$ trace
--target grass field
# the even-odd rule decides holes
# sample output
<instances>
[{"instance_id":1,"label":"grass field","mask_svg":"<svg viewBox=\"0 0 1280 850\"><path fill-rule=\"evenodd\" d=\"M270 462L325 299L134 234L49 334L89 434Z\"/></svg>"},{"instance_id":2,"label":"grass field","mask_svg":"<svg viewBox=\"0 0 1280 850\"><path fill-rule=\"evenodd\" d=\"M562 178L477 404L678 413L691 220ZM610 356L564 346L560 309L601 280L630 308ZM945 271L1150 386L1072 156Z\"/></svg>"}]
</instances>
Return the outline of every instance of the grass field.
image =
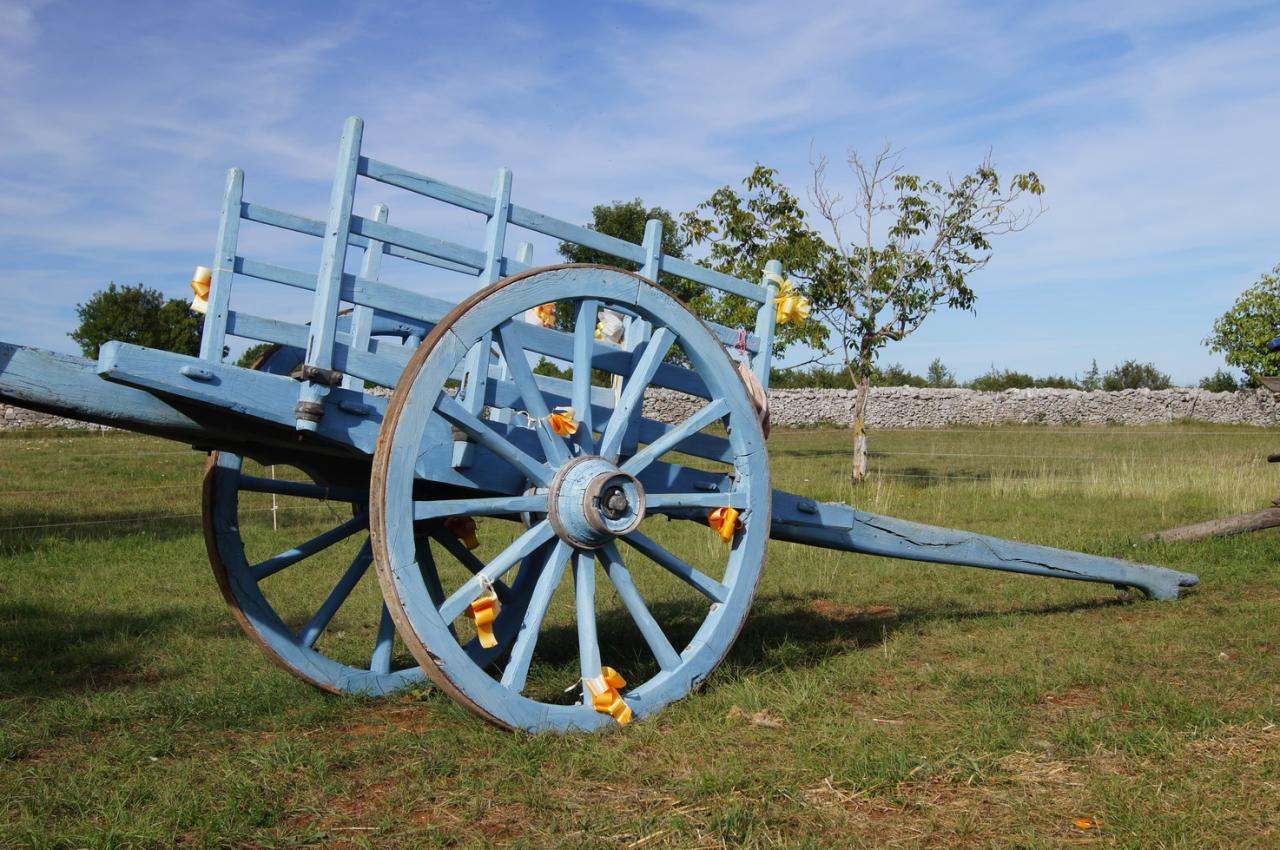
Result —
<instances>
[{"instance_id":1,"label":"grass field","mask_svg":"<svg viewBox=\"0 0 1280 850\"><path fill-rule=\"evenodd\" d=\"M1264 460L1280 444L1265 430L1190 424L1146 429L1015 428L873 433L873 480L855 491L847 485L846 432L783 431L770 438L775 487L915 520L1166 565L1201 574L1202 585L1176 604L1132 601L1112 588L848 555L773 543L757 600L738 645L703 690L647 722L599 736L555 737L500 733L428 689L380 701L320 694L268 662L234 624L210 575L200 529L198 483L203 457L174 444L129 435L11 434L0 437L0 847L872 847L1280 847L1280 539L1271 533L1178 546L1141 542L1147 531L1265 506L1280 493L1280 474ZM339 634L366 640L368 626L354 618ZM302 533L313 520L282 516ZM265 509L251 535L270 530ZM571 603L552 612L568 626Z\"/></svg>"}]
</instances>

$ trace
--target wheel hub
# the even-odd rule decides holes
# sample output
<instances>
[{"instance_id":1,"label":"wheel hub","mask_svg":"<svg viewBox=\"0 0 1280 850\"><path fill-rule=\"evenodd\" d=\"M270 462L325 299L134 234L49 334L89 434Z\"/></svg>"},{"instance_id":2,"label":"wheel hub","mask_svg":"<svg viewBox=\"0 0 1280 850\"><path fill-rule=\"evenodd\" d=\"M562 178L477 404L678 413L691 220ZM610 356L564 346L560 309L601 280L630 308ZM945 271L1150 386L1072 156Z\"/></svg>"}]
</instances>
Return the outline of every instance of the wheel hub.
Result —
<instances>
[{"instance_id":1,"label":"wheel hub","mask_svg":"<svg viewBox=\"0 0 1280 850\"><path fill-rule=\"evenodd\" d=\"M620 470L617 466L601 457L589 456L574 459L562 467L551 484L548 516L553 527L562 540L581 548L599 548L615 538L632 532L645 516L645 497L643 487L635 477Z\"/></svg>"}]
</instances>

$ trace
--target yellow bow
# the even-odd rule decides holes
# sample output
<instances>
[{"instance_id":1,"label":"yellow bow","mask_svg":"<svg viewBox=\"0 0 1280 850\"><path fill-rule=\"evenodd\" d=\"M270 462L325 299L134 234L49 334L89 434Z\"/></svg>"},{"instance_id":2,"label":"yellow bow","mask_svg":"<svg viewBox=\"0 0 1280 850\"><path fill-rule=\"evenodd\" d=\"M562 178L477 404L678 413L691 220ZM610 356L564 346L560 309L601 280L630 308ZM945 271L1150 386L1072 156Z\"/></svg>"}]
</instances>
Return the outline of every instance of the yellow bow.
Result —
<instances>
[{"instance_id":1,"label":"yellow bow","mask_svg":"<svg viewBox=\"0 0 1280 850\"><path fill-rule=\"evenodd\" d=\"M593 707L599 712L609 714L621 725L627 725L632 719L632 710L623 699L618 691L626 685L625 679L611 667L603 667L601 675L583 681L591 694Z\"/></svg>"},{"instance_id":2,"label":"yellow bow","mask_svg":"<svg viewBox=\"0 0 1280 850\"><path fill-rule=\"evenodd\" d=\"M192 311L203 314L207 312L208 306L207 300L211 287L211 270L207 267L197 266L190 285L194 293L191 307Z\"/></svg>"},{"instance_id":3,"label":"yellow bow","mask_svg":"<svg viewBox=\"0 0 1280 850\"><path fill-rule=\"evenodd\" d=\"M798 292L790 279L784 280L776 275L769 275L769 279L778 281L780 286L778 295L775 301L777 308L777 324L781 325L793 322L800 322L809 318L811 311L811 306L809 300Z\"/></svg>"},{"instance_id":4,"label":"yellow bow","mask_svg":"<svg viewBox=\"0 0 1280 850\"><path fill-rule=\"evenodd\" d=\"M718 533L724 543L731 544L734 536L743 527L739 517L739 511L731 507L713 509L708 517L709 526Z\"/></svg>"},{"instance_id":5,"label":"yellow bow","mask_svg":"<svg viewBox=\"0 0 1280 850\"><path fill-rule=\"evenodd\" d=\"M575 410L571 407L557 407L547 418L548 423L554 433L561 437L568 437L576 434L579 426L576 417Z\"/></svg>"}]
</instances>

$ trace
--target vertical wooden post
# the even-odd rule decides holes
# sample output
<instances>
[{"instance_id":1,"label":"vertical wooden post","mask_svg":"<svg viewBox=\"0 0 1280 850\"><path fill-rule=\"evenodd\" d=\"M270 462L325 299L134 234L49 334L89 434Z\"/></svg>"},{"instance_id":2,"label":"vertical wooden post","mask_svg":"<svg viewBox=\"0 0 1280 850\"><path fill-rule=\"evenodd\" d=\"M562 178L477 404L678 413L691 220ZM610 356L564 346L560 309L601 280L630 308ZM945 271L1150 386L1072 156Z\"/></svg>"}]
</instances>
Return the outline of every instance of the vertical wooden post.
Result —
<instances>
[{"instance_id":1,"label":"vertical wooden post","mask_svg":"<svg viewBox=\"0 0 1280 850\"><path fill-rule=\"evenodd\" d=\"M758 311L755 332L759 347L752 363L753 369L763 388L768 391L774 340L776 329L777 308L776 301L780 288L778 280L783 279L783 267L778 260L770 260L766 265L764 277L761 282L767 293L766 299Z\"/></svg>"},{"instance_id":2,"label":"vertical wooden post","mask_svg":"<svg viewBox=\"0 0 1280 850\"><path fill-rule=\"evenodd\" d=\"M311 322L304 370L321 379L304 380L299 391L296 426L299 431L315 431L322 412L321 404L332 384L323 379L324 373L331 371L333 349L336 333L336 319L345 267L363 127L363 121L356 116L346 120L340 145L337 171L331 195Z\"/></svg>"},{"instance_id":3,"label":"vertical wooden post","mask_svg":"<svg viewBox=\"0 0 1280 850\"><path fill-rule=\"evenodd\" d=\"M646 223L643 245L645 252L645 260L639 272L643 276L657 283L662 272L663 253L662 249L663 223L658 219L650 219ZM628 323L623 348L634 352L652 337L652 327L649 322L633 319ZM619 457L625 457L635 453L638 440L638 422L643 416L643 399L632 411L629 424L623 437Z\"/></svg>"},{"instance_id":4,"label":"vertical wooden post","mask_svg":"<svg viewBox=\"0 0 1280 850\"><path fill-rule=\"evenodd\" d=\"M480 276L481 289L501 279L504 269L504 251L507 222L509 218L512 174L507 168L500 168L496 176L493 187L493 210L489 217L485 241L486 260ZM492 336L486 333L467 355L463 388L460 399L466 410L476 416L482 415L491 362ZM474 446L468 441L454 441L453 467L465 468L470 465L474 452Z\"/></svg>"},{"instance_id":5,"label":"vertical wooden post","mask_svg":"<svg viewBox=\"0 0 1280 850\"><path fill-rule=\"evenodd\" d=\"M237 246L243 193L244 172L238 168L232 168L228 172L224 194L224 201L221 213L217 241L200 349L200 358L217 362L222 361Z\"/></svg>"},{"instance_id":6,"label":"vertical wooden post","mask_svg":"<svg viewBox=\"0 0 1280 850\"><path fill-rule=\"evenodd\" d=\"M373 309L364 305L354 305L350 328L350 343L352 351L367 352L369 348L373 316ZM384 244L377 240L370 239L363 255L359 276L368 280L376 280L380 274ZM385 204L375 204L372 213L373 220L383 224L388 220L389 210ZM350 375L344 375L343 384L344 388L363 388L363 381Z\"/></svg>"}]
</instances>

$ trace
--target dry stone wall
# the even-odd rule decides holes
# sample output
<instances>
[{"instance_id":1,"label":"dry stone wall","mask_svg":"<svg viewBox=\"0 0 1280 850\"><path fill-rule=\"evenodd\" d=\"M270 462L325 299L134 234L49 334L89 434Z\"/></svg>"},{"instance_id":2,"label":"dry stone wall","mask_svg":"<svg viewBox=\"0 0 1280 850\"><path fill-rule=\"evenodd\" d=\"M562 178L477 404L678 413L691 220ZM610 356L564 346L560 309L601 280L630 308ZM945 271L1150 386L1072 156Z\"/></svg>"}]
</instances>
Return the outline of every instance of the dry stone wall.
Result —
<instances>
[{"instance_id":1,"label":"dry stone wall","mask_svg":"<svg viewBox=\"0 0 1280 850\"><path fill-rule=\"evenodd\" d=\"M873 388L868 405L868 426L875 428L936 428L959 425L1032 424L1059 425L1151 425L1186 419L1221 424L1280 425L1280 406L1275 395L1265 390L1219 393L1183 388L1158 391L1083 392L1074 390L1034 389L987 392L958 389ZM785 389L770 391L771 419L775 427L851 426L854 391L822 389ZM678 421L694 413L704 401L666 390L651 390L645 397L645 415L664 421ZM23 428L103 428L99 426L0 404L0 430Z\"/></svg>"},{"instance_id":2,"label":"dry stone wall","mask_svg":"<svg viewBox=\"0 0 1280 850\"><path fill-rule=\"evenodd\" d=\"M958 425L1033 424L1056 425L1153 425L1187 419L1221 424L1280 425L1280 407L1274 394L1265 390L1218 393L1197 389L1133 390L1114 392L1043 389L1031 389L988 392L960 389L873 388L868 402L867 425L874 428L936 428ZM855 392L846 390L816 389L782 389L769 392L771 420L775 427L803 427L821 425L851 426ZM686 395L658 389L646 395L645 414L666 421L679 421L705 403Z\"/></svg>"}]
</instances>

